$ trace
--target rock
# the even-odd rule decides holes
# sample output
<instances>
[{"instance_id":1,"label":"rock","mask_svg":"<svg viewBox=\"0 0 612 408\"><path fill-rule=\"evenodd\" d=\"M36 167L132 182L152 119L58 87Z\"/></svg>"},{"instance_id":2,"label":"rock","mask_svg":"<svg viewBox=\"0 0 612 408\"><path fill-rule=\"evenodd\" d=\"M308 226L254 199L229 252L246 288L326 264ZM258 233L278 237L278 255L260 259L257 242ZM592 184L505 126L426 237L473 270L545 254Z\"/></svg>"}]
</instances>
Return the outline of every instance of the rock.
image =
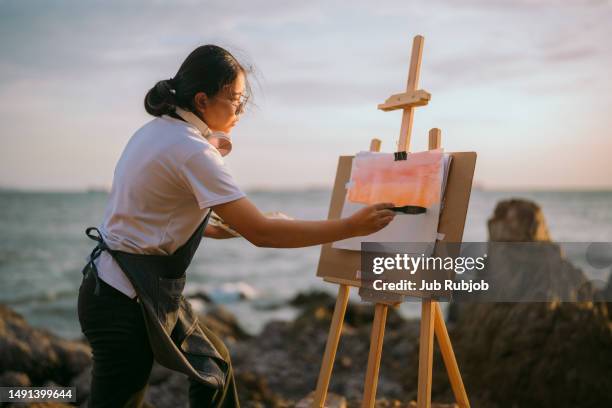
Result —
<instances>
[{"instance_id":1,"label":"rock","mask_svg":"<svg viewBox=\"0 0 612 408\"><path fill-rule=\"evenodd\" d=\"M29 387L32 385L28 375L22 372L12 371L6 371L0 375L0 386L7 387Z\"/></svg>"},{"instance_id":2,"label":"rock","mask_svg":"<svg viewBox=\"0 0 612 408\"><path fill-rule=\"evenodd\" d=\"M206 314L200 316L200 320L217 335L224 339L224 341L231 341L244 340L252 337L242 328L233 314L225 308L217 305L207 310Z\"/></svg>"},{"instance_id":3,"label":"rock","mask_svg":"<svg viewBox=\"0 0 612 408\"><path fill-rule=\"evenodd\" d=\"M65 385L91 363L91 352L89 346L83 342L65 340L57 337L48 331L31 327L22 316L4 305L0 305L0 374L9 371L16 371L26 374L34 385L38 385L50 380L58 384Z\"/></svg>"},{"instance_id":4,"label":"rock","mask_svg":"<svg viewBox=\"0 0 612 408\"><path fill-rule=\"evenodd\" d=\"M540 301L592 301L596 295L596 290L581 269L577 268L565 258L558 244L550 242L528 243L503 243L491 242L487 249L487 255L486 268L474 274L476 282L483 279L491 285L490 289L479 296L482 301L516 302L523 301L533 302Z\"/></svg>"},{"instance_id":5,"label":"rock","mask_svg":"<svg viewBox=\"0 0 612 408\"><path fill-rule=\"evenodd\" d=\"M501 253L491 252L488 261L503 282L503 290L518 297L522 294L533 300L533 290L546 290L549 301L517 303L469 303L455 309L456 324L449 330L466 388L471 399L480 401L482 405L503 407L522 406L554 407L575 406L612 406L612 326L605 303L580 301L593 298L592 288L583 284L588 281L582 272L564 259L557 245L549 241L545 220L538 206L528 201L510 200L499 203L489 224L490 241L523 242L541 241L544 245L537 245L530 251L509 249ZM555 298L574 300L573 302L558 302ZM527 265L526 270L516 269L515 265Z\"/></svg>"},{"instance_id":6,"label":"rock","mask_svg":"<svg viewBox=\"0 0 612 408\"><path fill-rule=\"evenodd\" d=\"M417 404L415 400L408 403L404 403L399 400L391 400L383 398L381 399L377 399L374 405L375 408L417 408ZM328 393L325 403L325 408L346 408L349 406L345 398L339 395L332 393ZM311 408L313 403L314 391L306 397L298 402L295 406L295 408ZM443 404L432 402L430 406L432 408L459 408L457 404L453 403L449 404Z\"/></svg>"},{"instance_id":7,"label":"rock","mask_svg":"<svg viewBox=\"0 0 612 408\"><path fill-rule=\"evenodd\" d=\"M502 407L510 405L548 407L575 406L612 406L612 375L612 328L603 304L581 303L513 303L507 304L475 304L467 305L451 334L455 350L467 389L470 394L487 394L489 401Z\"/></svg>"},{"instance_id":8,"label":"rock","mask_svg":"<svg viewBox=\"0 0 612 408\"><path fill-rule=\"evenodd\" d=\"M264 407L277 408L290 407L289 403L270 390L268 385L266 379L252 372L244 371L240 371L236 373L235 378L241 404L245 402L246 406L257 407Z\"/></svg>"},{"instance_id":9,"label":"rock","mask_svg":"<svg viewBox=\"0 0 612 408\"><path fill-rule=\"evenodd\" d=\"M336 299L326 292L317 290L313 290L311 291L302 293L298 293L294 298L289 301L289 305L303 309L312 308L310 307L326 306L333 305Z\"/></svg>"},{"instance_id":10,"label":"rock","mask_svg":"<svg viewBox=\"0 0 612 408\"><path fill-rule=\"evenodd\" d=\"M347 408L347 402L345 398L337 394L333 393L329 393L326 395L325 404L325 408ZM312 408L313 404L314 395L314 391L313 391L295 405L295 408Z\"/></svg>"},{"instance_id":11,"label":"rock","mask_svg":"<svg viewBox=\"0 0 612 408\"><path fill-rule=\"evenodd\" d=\"M603 290L603 298L607 300L612 300L612 274L610 274L606 287Z\"/></svg>"},{"instance_id":12,"label":"rock","mask_svg":"<svg viewBox=\"0 0 612 408\"><path fill-rule=\"evenodd\" d=\"M539 206L535 203L531 201L520 199L511 199L498 202L492 218L488 220L489 240L501 242L518 242L549 241L551 240L543 214Z\"/></svg>"},{"instance_id":13,"label":"rock","mask_svg":"<svg viewBox=\"0 0 612 408\"><path fill-rule=\"evenodd\" d=\"M296 319L296 323L303 321L308 324L315 323L325 325L329 325L334 309L336 298L325 292L315 290L296 295L289 303L289 304L302 310ZM362 302L357 303L349 302L345 315L344 324L354 328L358 328L371 325L374 317L374 309L372 303ZM387 328L394 328L402 324L402 320L394 307L388 308L387 323Z\"/></svg>"},{"instance_id":14,"label":"rock","mask_svg":"<svg viewBox=\"0 0 612 408\"><path fill-rule=\"evenodd\" d=\"M590 301L594 299L596 291L582 271L566 260L560 247L551 241L544 215L538 205L528 200L512 199L502 201L497 204L492 217L488 220L489 240L487 265L486 269L476 276L477 281L483 278L504 293L496 293L491 289L487 294L495 300L514 301L550 301L554 300L573 301Z\"/></svg>"},{"instance_id":15,"label":"rock","mask_svg":"<svg viewBox=\"0 0 612 408\"><path fill-rule=\"evenodd\" d=\"M605 287L598 293L598 297L600 301L605 302L607 309L608 313L609 314L607 315L612 317L612 271L608 277L608 281Z\"/></svg>"},{"instance_id":16,"label":"rock","mask_svg":"<svg viewBox=\"0 0 612 408\"><path fill-rule=\"evenodd\" d=\"M457 404L453 403L449 404L444 404L431 402L431 408L459 408ZM417 402L415 401L411 401L407 406L406 408L417 408Z\"/></svg>"},{"instance_id":17,"label":"rock","mask_svg":"<svg viewBox=\"0 0 612 408\"><path fill-rule=\"evenodd\" d=\"M7 407L22 408L72 408L73 405L56 402L38 402L34 403L20 403L8 404Z\"/></svg>"}]
</instances>

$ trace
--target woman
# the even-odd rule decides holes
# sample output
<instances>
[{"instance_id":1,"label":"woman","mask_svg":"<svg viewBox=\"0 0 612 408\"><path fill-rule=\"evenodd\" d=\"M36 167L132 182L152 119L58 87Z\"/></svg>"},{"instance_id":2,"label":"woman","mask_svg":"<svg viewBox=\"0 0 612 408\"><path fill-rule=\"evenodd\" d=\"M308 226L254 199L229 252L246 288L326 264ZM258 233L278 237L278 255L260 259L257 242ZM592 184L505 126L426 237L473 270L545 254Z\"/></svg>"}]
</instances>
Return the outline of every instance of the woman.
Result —
<instances>
[{"instance_id":1,"label":"woman","mask_svg":"<svg viewBox=\"0 0 612 408\"><path fill-rule=\"evenodd\" d=\"M345 219L316 221L269 219L257 209L234 182L223 161L223 156L231 150L230 133L243 110L250 91L246 71L230 53L215 45L204 45L194 50L183 63L174 78L158 82L145 96L145 110L155 117L131 137L116 167L111 192L101 228L88 228L87 236L98 241L83 271L84 276L79 293L78 312L82 330L92 347L93 361L90 407L141 406L153 361L188 375L190 380L189 399L192 407L239 407L229 354L221 340L199 322L181 293L185 282L185 271L203 235L214 238L227 238L230 234L208 225L211 209L246 239L258 247L293 248L315 245L372 233L386 226L393 218L392 204L384 203L367 207Z\"/></svg>"}]
</instances>

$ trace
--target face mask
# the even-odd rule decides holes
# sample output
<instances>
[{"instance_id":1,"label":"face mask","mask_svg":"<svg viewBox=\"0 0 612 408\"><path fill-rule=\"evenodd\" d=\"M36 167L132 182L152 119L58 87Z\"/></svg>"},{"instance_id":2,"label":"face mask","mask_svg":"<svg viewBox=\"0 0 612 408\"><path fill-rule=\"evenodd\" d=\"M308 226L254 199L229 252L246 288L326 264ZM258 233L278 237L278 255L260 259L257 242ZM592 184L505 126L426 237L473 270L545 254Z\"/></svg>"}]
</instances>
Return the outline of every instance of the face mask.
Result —
<instances>
[{"instance_id":1,"label":"face mask","mask_svg":"<svg viewBox=\"0 0 612 408\"><path fill-rule=\"evenodd\" d=\"M215 147L223 157L227 155L232 151L232 143L229 134L219 131L211 131L207 125L197 116L193 113L182 109L178 107L176 107L175 111L182 119L198 128L207 141Z\"/></svg>"}]
</instances>

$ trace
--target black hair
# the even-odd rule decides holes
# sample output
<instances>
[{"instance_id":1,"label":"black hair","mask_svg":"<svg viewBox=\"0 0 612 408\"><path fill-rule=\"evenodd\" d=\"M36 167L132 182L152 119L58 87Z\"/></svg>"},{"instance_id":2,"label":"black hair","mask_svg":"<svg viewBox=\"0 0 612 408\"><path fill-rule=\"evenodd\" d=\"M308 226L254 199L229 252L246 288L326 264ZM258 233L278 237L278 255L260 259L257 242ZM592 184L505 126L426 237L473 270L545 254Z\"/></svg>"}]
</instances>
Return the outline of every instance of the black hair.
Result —
<instances>
[{"instance_id":1,"label":"black hair","mask_svg":"<svg viewBox=\"0 0 612 408\"><path fill-rule=\"evenodd\" d=\"M195 112L194 105L194 96L199 92L203 92L210 98L218 94L224 87L233 83L241 72L245 77L245 96L250 96L251 90L247 78L248 70L243 67L233 55L226 50L216 45L202 45L193 50L181 65L174 78L158 81L147 93L144 100L145 111L154 116L160 116L173 113L177 106L189 111Z\"/></svg>"}]
</instances>

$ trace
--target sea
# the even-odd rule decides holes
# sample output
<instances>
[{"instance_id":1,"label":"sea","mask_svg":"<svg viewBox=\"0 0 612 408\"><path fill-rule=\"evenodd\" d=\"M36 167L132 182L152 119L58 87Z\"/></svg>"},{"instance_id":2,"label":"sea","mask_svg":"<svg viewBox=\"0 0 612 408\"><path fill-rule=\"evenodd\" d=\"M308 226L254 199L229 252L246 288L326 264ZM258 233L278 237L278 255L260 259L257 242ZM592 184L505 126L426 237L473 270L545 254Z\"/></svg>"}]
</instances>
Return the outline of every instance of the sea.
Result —
<instances>
[{"instance_id":1,"label":"sea","mask_svg":"<svg viewBox=\"0 0 612 408\"><path fill-rule=\"evenodd\" d=\"M72 339L82 338L76 308L78 291L82 278L81 271L94 244L84 233L86 227L100 225L109 193L101 191L73 192L33 192L0 190L0 301L23 315L32 326L46 329L57 335ZM240 324L254 335L270 320L291 320L298 312L286 303L298 293L313 290L321 290L336 295L338 287L315 276L321 246L292 249L257 248L244 239L217 240L206 238L202 242L188 271L186 294L203 292L235 314ZM612 191L492 191L475 189L472 193L464 233L464 242L482 242L488 239L487 222L499 200L518 198L532 200L542 207L553 240L560 242L612 242ZM248 197L263 211L280 211L295 218L310 220L326 219L332 190L310 189L302 191L248 191ZM418 317L419 305L415 302L404 302L398 312L407 317ZM584 272L604 282L610 277L610 268ZM359 302L357 290L351 290L351 300ZM196 309L204 306L195 302Z\"/></svg>"}]
</instances>

